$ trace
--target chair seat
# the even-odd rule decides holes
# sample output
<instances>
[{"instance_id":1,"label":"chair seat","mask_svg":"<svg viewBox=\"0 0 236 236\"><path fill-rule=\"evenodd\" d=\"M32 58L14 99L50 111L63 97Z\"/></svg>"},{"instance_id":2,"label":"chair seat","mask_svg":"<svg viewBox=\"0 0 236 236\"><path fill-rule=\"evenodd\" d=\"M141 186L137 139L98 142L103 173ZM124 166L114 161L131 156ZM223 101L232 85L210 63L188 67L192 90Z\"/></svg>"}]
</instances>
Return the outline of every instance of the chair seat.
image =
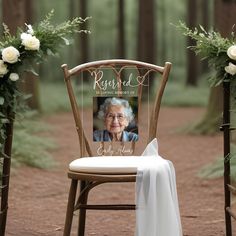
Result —
<instances>
[{"instance_id":1,"label":"chair seat","mask_svg":"<svg viewBox=\"0 0 236 236\"><path fill-rule=\"evenodd\" d=\"M114 174L137 173L137 169L140 164L147 161L147 158L145 158L141 156L101 156L97 157L86 157L77 159L73 161L69 164L69 170L75 172L95 173L106 174L110 173Z\"/></svg>"}]
</instances>

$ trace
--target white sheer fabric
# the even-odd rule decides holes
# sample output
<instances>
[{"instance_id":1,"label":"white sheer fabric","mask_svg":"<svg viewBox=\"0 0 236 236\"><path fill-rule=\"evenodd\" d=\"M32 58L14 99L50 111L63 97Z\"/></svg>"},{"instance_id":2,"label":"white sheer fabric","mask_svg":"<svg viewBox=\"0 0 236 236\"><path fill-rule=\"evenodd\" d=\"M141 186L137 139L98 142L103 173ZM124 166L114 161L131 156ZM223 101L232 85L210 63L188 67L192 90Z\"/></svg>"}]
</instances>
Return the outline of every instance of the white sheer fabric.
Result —
<instances>
[{"instance_id":1,"label":"white sheer fabric","mask_svg":"<svg viewBox=\"0 0 236 236\"><path fill-rule=\"evenodd\" d=\"M158 155L158 147L157 140L155 139L149 143L142 155L146 160L138 164L138 172L136 182L136 236L182 236L182 230L177 196L176 185L175 171L172 163Z\"/></svg>"},{"instance_id":2,"label":"white sheer fabric","mask_svg":"<svg viewBox=\"0 0 236 236\"><path fill-rule=\"evenodd\" d=\"M76 159L70 163L69 168L72 171L91 173L101 173L105 174L110 173L137 173L136 184L136 236L182 236L182 231L177 197L175 171L173 165L170 161L163 159L158 153L158 147L157 140L155 139L149 143L141 156L125 156L87 157Z\"/></svg>"}]
</instances>

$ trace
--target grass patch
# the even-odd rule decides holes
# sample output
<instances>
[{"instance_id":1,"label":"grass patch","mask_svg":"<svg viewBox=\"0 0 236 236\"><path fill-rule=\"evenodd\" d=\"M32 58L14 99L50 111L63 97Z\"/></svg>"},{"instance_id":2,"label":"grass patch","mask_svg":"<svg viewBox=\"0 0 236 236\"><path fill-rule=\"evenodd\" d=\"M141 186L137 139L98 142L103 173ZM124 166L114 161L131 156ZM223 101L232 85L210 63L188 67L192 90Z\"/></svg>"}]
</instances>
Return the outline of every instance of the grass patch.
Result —
<instances>
[{"instance_id":1,"label":"grass patch","mask_svg":"<svg viewBox=\"0 0 236 236\"><path fill-rule=\"evenodd\" d=\"M40 101L42 108L42 112L46 114L50 114L56 112L69 111L71 110L69 100L67 93L66 87L64 83L50 83L42 82L40 85Z\"/></svg>"},{"instance_id":2,"label":"grass patch","mask_svg":"<svg viewBox=\"0 0 236 236\"><path fill-rule=\"evenodd\" d=\"M49 114L57 112L60 112L71 111L71 107L65 84L60 82L54 83L52 83L44 82L40 84L40 102L42 106L42 112L45 114ZM83 86L84 90L83 95L83 106L87 106L92 104L92 100L91 96L87 96L91 93L92 85L90 84L88 85L84 84ZM78 89L76 91L76 96L78 96L78 101L81 101L82 95L82 91Z\"/></svg>"},{"instance_id":3,"label":"grass patch","mask_svg":"<svg viewBox=\"0 0 236 236\"><path fill-rule=\"evenodd\" d=\"M36 119L36 115L29 112L24 115L24 120L18 121L16 120L14 127L14 136L12 150L12 163L14 167L24 164L27 165L40 168L50 168L56 164L52 157L49 153L48 150L55 148L55 144L51 139L44 137L40 137L37 133L50 129L50 127L44 123Z\"/></svg>"},{"instance_id":4,"label":"grass patch","mask_svg":"<svg viewBox=\"0 0 236 236\"><path fill-rule=\"evenodd\" d=\"M210 91L208 87L204 86L200 86L195 88L193 87L187 87L180 83L177 83L171 82L167 84L163 97L162 104L166 106L170 106L175 107L179 106L182 107L202 107L207 105L208 101L209 91Z\"/></svg>"},{"instance_id":5,"label":"grass patch","mask_svg":"<svg viewBox=\"0 0 236 236\"><path fill-rule=\"evenodd\" d=\"M41 132L46 131L51 128L46 124L40 121L37 112L28 111L19 115L18 119L16 119L14 126L14 136L12 150L12 163L14 167L19 166L23 164L39 168L51 168L56 164L49 152L52 149L57 148L52 139L38 135ZM64 83L40 83L40 98L42 106L42 114L51 114L56 112L71 111L69 100L67 93L66 87ZM85 104L89 103L85 98ZM79 90L77 94L80 94Z\"/></svg>"},{"instance_id":6,"label":"grass patch","mask_svg":"<svg viewBox=\"0 0 236 236\"><path fill-rule=\"evenodd\" d=\"M184 84L171 82L167 84L163 97L162 104L166 106L171 106L175 107L180 106L185 107L202 106L206 106L208 101L209 89L207 86L202 85L196 88L190 87L185 87ZM45 114L49 114L59 112L71 111L70 103L69 100L65 84L60 82L53 83L44 82L40 84L40 97L42 108L42 112ZM92 85L90 84L84 84L83 101L83 105L87 106L92 104L92 99L90 93L91 93ZM82 97L82 92L77 88L76 92L78 96Z\"/></svg>"},{"instance_id":7,"label":"grass patch","mask_svg":"<svg viewBox=\"0 0 236 236\"><path fill-rule=\"evenodd\" d=\"M224 173L224 159L225 158L221 157L214 162L203 167L200 171L198 175L202 178L212 179L222 177ZM231 149L231 153L232 153L230 158L231 166L231 171L230 176L231 174L231 178L235 183L236 179L236 145L232 145Z\"/></svg>"}]
</instances>

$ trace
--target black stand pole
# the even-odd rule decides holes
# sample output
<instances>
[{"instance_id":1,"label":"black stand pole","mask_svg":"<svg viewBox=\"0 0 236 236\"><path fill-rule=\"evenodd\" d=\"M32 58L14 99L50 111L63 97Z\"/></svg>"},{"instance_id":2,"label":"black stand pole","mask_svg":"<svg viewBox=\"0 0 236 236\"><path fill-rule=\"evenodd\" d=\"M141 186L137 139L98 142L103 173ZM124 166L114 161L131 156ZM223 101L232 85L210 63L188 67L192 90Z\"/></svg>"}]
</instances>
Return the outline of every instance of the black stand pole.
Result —
<instances>
[{"instance_id":1,"label":"black stand pole","mask_svg":"<svg viewBox=\"0 0 236 236\"><path fill-rule=\"evenodd\" d=\"M3 164L1 180L1 201L0 220L0 236L4 236L5 234L6 223L7 217L8 203L9 183L10 178L11 158L12 141L13 137L13 117L8 116L10 117L10 121L11 122L6 125L6 138L3 151Z\"/></svg>"},{"instance_id":2,"label":"black stand pole","mask_svg":"<svg viewBox=\"0 0 236 236\"><path fill-rule=\"evenodd\" d=\"M232 236L231 217L230 213L227 211L230 209L231 201L231 197L229 188L230 182L230 83L229 81L227 82L223 82L223 94L224 98L223 119L223 123L222 128L224 135L224 182L225 202L225 216L226 232L226 236Z\"/></svg>"}]
</instances>

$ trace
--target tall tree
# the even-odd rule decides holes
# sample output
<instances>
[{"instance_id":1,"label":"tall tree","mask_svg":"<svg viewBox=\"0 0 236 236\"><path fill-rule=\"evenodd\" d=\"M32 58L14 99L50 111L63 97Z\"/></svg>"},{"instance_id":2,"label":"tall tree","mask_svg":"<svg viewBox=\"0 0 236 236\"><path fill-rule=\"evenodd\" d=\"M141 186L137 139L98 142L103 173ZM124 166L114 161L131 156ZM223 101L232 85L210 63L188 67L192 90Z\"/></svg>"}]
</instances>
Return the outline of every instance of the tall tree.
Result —
<instances>
[{"instance_id":1,"label":"tall tree","mask_svg":"<svg viewBox=\"0 0 236 236\"><path fill-rule=\"evenodd\" d=\"M187 74L186 85L195 86L197 85L198 71L198 59L195 54L192 50L187 50ZM197 21L197 11L198 7L197 4L197 0L187 0L187 23L189 28L193 28L196 27ZM187 37L187 46L195 46L196 44L195 40L194 40L189 37Z\"/></svg>"},{"instance_id":2,"label":"tall tree","mask_svg":"<svg viewBox=\"0 0 236 236\"><path fill-rule=\"evenodd\" d=\"M124 4L124 0L118 0L118 48L117 46L118 52L117 51L118 58L125 58L125 15L124 8L125 10Z\"/></svg>"},{"instance_id":3,"label":"tall tree","mask_svg":"<svg viewBox=\"0 0 236 236\"><path fill-rule=\"evenodd\" d=\"M71 20L75 17L75 13L76 7L75 0L69 0L69 16Z\"/></svg>"},{"instance_id":4,"label":"tall tree","mask_svg":"<svg viewBox=\"0 0 236 236\"><path fill-rule=\"evenodd\" d=\"M81 57L80 61L81 63L85 63L88 62L89 58L88 48L89 44L88 39L89 36L86 34L81 34L80 37L80 47ZM85 19L87 16L87 7L88 1L84 0L80 0L80 16ZM87 23L86 21L83 25L83 27L87 29Z\"/></svg>"},{"instance_id":5,"label":"tall tree","mask_svg":"<svg viewBox=\"0 0 236 236\"><path fill-rule=\"evenodd\" d=\"M22 27L27 21L28 23L32 22L33 14L33 2L30 0L3 0L2 3L2 8L3 22L7 24L10 30L10 31L13 35L16 34L17 28L18 27ZM20 84L20 90L27 94L32 94L32 96L27 102L27 103L31 108L40 110L40 107L38 81L32 74L26 73L24 82Z\"/></svg>"},{"instance_id":6,"label":"tall tree","mask_svg":"<svg viewBox=\"0 0 236 236\"><path fill-rule=\"evenodd\" d=\"M78 47L80 49L80 53L77 53L76 58L77 63L81 64L89 61L89 38L88 34L81 34L79 38L79 36L75 36L77 37ZM80 17L84 19L87 17L88 5L88 1L84 0L80 0L79 3L79 11ZM89 78L91 78L88 72L84 72L83 75L83 83L89 82ZM87 29L88 27L88 23L86 22L83 24L83 28ZM82 80L77 80L78 85L79 84L82 83Z\"/></svg>"},{"instance_id":7,"label":"tall tree","mask_svg":"<svg viewBox=\"0 0 236 236\"><path fill-rule=\"evenodd\" d=\"M28 71L25 75L25 83L22 84L21 89L22 89L24 93L33 95L28 99L27 103L30 108L38 110L38 111L41 110L40 100L39 87L39 81L37 77L31 73L29 72ZM24 5L25 13L25 22L27 22L29 24L33 22L34 22L34 12L33 1L31 0L25 0L25 7Z\"/></svg>"},{"instance_id":8,"label":"tall tree","mask_svg":"<svg viewBox=\"0 0 236 236\"><path fill-rule=\"evenodd\" d=\"M209 18L211 14L209 14L210 10L209 1L203 0L201 2L202 21L202 24L205 30L206 28L207 32L209 28ZM202 74L208 72L208 65L207 61L202 61L201 66L201 72Z\"/></svg>"},{"instance_id":9,"label":"tall tree","mask_svg":"<svg viewBox=\"0 0 236 236\"><path fill-rule=\"evenodd\" d=\"M25 0L9 0L11 1L6 0L2 0L2 14L3 22L8 25L9 28L12 34L15 34L17 30L17 27L20 26L24 25L25 21Z\"/></svg>"},{"instance_id":10,"label":"tall tree","mask_svg":"<svg viewBox=\"0 0 236 236\"><path fill-rule=\"evenodd\" d=\"M71 20L77 15L78 15L79 10L78 3L76 0L69 0L68 5L69 3L69 19ZM69 50L69 55L70 55L68 59L68 64L78 64L80 62L80 58L79 53L74 53L74 47L70 47ZM74 41L78 44L79 49L81 47L80 44L80 40L76 34Z\"/></svg>"},{"instance_id":11,"label":"tall tree","mask_svg":"<svg viewBox=\"0 0 236 236\"><path fill-rule=\"evenodd\" d=\"M154 0L148 0L150 1L143 0L139 0L139 4L138 25L138 35L137 50L137 54L138 60L150 63L155 63L156 50L157 48L156 47L157 43L155 37L155 28L154 21L155 23L154 6ZM153 84L154 80L152 75L150 75L149 78L149 86L147 86L143 87L143 94L144 94L148 95L143 97L148 97L149 92L153 92L148 88L153 88L152 84Z\"/></svg>"},{"instance_id":12,"label":"tall tree","mask_svg":"<svg viewBox=\"0 0 236 236\"><path fill-rule=\"evenodd\" d=\"M140 0L139 3L139 12L138 17L139 15L138 24L138 42L137 47L138 45L137 52L138 56L137 54L138 59L147 62L151 63L155 63L155 53L156 49L155 45L157 45L155 38L155 28L154 21L155 23L154 8L154 0L150 0L148 1L144 0Z\"/></svg>"},{"instance_id":13,"label":"tall tree","mask_svg":"<svg viewBox=\"0 0 236 236\"><path fill-rule=\"evenodd\" d=\"M209 22L210 18L209 20L210 5L209 1L202 0L201 2L202 16L202 23L203 27L207 30L209 29Z\"/></svg>"},{"instance_id":14,"label":"tall tree","mask_svg":"<svg viewBox=\"0 0 236 236\"><path fill-rule=\"evenodd\" d=\"M160 29L161 33L160 38L159 36L160 44L161 46L159 52L158 50L159 58L162 60L160 61L166 60L167 52L166 54L167 38L167 23L166 25L167 20L166 13L167 9L166 2L165 0L159 0L159 10L158 12L160 17L159 17L161 25Z\"/></svg>"}]
</instances>

